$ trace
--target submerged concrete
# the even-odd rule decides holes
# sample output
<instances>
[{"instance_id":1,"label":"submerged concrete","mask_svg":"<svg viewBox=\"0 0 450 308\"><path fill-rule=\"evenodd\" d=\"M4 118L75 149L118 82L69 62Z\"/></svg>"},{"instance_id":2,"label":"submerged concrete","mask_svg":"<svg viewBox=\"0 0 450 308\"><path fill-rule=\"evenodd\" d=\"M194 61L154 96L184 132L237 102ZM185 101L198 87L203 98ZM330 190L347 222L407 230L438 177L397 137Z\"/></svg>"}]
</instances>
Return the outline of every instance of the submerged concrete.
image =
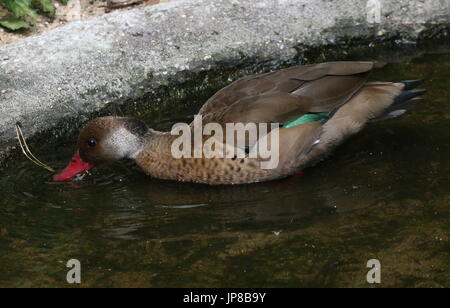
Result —
<instances>
[{"instance_id":1,"label":"submerged concrete","mask_svg":"<svg viewBox=\"0 0 450 308\"><path fill-rule=\"evenodd\" d=\"M121 104L140 97L162 85L178 81L185 76L182 72L196 72L213 69L223 63L233 65L249 59L259 62L269 61L278 59L291 60L299 57L299 52L313 46L331 43L342 37L388 37L393 35L408 40L415 40L428 30L439 25L449 26L450 20L450 1L445 0L265 0L184 0L109 14L94 19L79 21L48 32L0 47L0 151L15 143L14 124L19 120L27 129L28 136L53 127L62 120L97 111L111 103Z\"/></svg>"}]
</instances>

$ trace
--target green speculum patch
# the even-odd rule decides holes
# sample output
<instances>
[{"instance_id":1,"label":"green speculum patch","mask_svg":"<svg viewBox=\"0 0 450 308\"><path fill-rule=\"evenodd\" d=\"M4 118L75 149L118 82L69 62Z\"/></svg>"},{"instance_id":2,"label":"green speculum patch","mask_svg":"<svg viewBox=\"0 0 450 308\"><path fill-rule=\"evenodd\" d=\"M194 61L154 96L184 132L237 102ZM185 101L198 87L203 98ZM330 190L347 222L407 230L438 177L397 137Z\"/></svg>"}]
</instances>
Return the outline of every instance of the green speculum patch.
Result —
<instances>
[{"instance_id":1,"label":"green speculum patch","mask_svg":"<svg viewBox=\"0 0 450 308\"><path fill-rule=\"evenodd\" d=\"M316 122L325 123L332 116L333 112L334 111L332 111L328 112L310 113L304 115L297 119L283 126L285 128L287 128L303 124L310 122Z\"/></svg>"}]
</instances>

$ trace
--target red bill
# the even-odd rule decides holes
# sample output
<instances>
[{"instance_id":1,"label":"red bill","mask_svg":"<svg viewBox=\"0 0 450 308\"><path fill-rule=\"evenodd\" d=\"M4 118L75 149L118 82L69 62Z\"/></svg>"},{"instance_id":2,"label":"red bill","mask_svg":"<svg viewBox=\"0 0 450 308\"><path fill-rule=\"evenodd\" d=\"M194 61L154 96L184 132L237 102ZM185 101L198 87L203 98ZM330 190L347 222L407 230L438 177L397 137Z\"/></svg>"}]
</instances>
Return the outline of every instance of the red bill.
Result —
<instances>
[{"instance_id":1,"label":"red bill","mask_svg":"<svg viewBox=\"0 0 450 308\"><path fill-rule=\"evenodd\" d=\"M53 179L55 181L65 181L73 178L77 175L81 174L93 168L93 165L84 162L81 158L77 152L74 156L72 160L66 168L60 173L54 176Z\"/></svg>"}]
</instances>

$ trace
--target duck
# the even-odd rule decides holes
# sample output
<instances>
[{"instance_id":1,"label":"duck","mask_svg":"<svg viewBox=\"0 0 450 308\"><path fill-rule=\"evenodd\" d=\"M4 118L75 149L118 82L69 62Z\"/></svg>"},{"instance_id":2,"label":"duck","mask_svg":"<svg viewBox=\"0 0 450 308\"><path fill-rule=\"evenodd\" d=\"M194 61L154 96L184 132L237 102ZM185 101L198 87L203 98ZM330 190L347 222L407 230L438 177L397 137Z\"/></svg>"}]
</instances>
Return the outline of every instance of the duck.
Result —
<instances>
[{"instance_id":1,"label":"duck","mask_svg":"<svg viewBox=\"0 0 450 308\"><path fill-rule=\"evenodd\" d=\"M180 137L173 133L154 130L138 119L114 116L96 118L81 129L77 142L75 154L68 166L54 177L54 181L69 181L97 166L125 159L132 159L148 176L159 179L215 185L245 184L277 180L294 175L326 158L338 145L359 132L369 123L401 116L422 100L423 89L415 89L421 80L408 80L396 82L368 81L369 76L374 67L374 62L364 61L339 61L295 66L271 72L243 77L220 90L204 103L196 116L202 116L202 128L213 122L224 128L228 123L278 124L275 128L259 134L256 141L245 136L244 145L235 143L222 147L241 149L240 156L229 156L229 151L222 157L198 157L173 155L173 144ZM260 155L250 155L260 139L276 132L278 151L277 164L268 169L262 167L267 158ZM193 153L193 145L186 153ZM188 126L194 127L195 121ZM203 135L200 140L206 140Z\"/></svg>"}]
</instances>

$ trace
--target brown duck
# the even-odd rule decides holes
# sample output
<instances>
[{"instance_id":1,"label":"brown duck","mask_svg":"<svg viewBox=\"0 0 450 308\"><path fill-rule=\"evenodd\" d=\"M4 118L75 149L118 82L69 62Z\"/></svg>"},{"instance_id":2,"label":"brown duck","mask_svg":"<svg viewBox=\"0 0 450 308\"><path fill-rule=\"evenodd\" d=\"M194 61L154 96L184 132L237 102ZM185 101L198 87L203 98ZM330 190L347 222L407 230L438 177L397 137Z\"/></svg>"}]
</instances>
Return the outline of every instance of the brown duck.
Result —
<instances>
[{"instance_id":1,"label":"brown duck","mask_svg":"<svg viewBox=\"0 0 450 308\"><path fill-rule=\"evenodd\" d=\"M268 181L286 177L296 173L322 159L348 137L360 131L368 122L397 117L409 110L418 101L425 90L412 90L420 82L415 80L404 81L396 83L388 82L367 82L368 75L373 67L373 62L332 62L303 66L297 66L273 72L245 77L220 90L203 105L199 112L203 117L204 124L215 122L223 126L227 123L279 123L279 161L277 167L270 169L261 168L262 158L248 156L248 144L244 157L206 158L174 158L171 150L172 144L177 137L168 132L160 132L149 128L141 120L118 117L104 117L93 120L82 129L78 139L77 150L72 162L59 174L54 177L55 181L68 180L90 169L95 165L107 163L126 158L133 159L142 169L148 175L156 178L210 184L238 184Z\"/></svg>"}]
</instances>

